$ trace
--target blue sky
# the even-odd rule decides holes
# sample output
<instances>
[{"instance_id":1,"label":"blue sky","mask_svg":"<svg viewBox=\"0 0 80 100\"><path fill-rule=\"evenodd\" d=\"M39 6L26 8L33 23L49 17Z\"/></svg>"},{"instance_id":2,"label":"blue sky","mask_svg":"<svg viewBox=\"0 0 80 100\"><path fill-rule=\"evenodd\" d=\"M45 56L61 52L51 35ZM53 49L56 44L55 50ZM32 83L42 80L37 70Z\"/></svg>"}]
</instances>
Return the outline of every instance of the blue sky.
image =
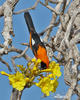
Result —
<instances>
[{"instance_id":1,"label":"blue sky","mask_svg":"<svg viewBox=\"0 0 80 100\"><path fill-rule=\"evenodd\" d=\"M41 92L40 88L36 87L37 86L32 86L32 87L28 89L26 88L23 93L22 98L21 100L34 100L32 99L37 100L55 100L54 96L58 94L62 95L63 97L68 89L68 86L65 85L64 80L64 74L63 70L65 69L61 66L61 69L62 75L59 80L59 85L57 89L56 93L52 94L48 97L46 98L42 98L43 94ZM13 26L15 37L12 37L13 41L13 44L16 48L23 49L21 50L25 49L25 46L21 46L20 43L29 43L29 33L27 27L25 23L24 16L23 12L22 14L17 15L13 15ZM48 9L44 7L39 4L39 5L35 10L31 10L30 13L32 17L35 27L37 32L41 32L42 31L48 26L51 19L52 14L51 13ZM6 76L1 76L0 74L0 100L9 100L10 98L11 93L12 89L12 86L9 85L9 82ZM15 11L19 11L19 10L31 7L35 2L37 0L20 0L18 4L16 5L15 10ZM16 53L9 53L9 55L3 56L3 60L4 58L10 65L13 70L12 65L10 59L10 57L16 55ZM16 64L21 64L25 66L26 66L27 62L22 58L15 60ZM0 71L4 70L4 71L8 72L7 68L6 67L6 66L1 63L0 64ZM1 34L3 27L3 18L1 18L0 21L0 32ZM31 50L29 49L27 53L32 57L34 57ZM3 42L3 38L0 33L0 41L1 43ZM55 34L57 30L57 28L55 28L52 32L52 34ZM1 6L5 0L1 0L0 3ZM75 96L71 99L74 100L75 100L76 96Z\"/></svg>"}]
</instances>

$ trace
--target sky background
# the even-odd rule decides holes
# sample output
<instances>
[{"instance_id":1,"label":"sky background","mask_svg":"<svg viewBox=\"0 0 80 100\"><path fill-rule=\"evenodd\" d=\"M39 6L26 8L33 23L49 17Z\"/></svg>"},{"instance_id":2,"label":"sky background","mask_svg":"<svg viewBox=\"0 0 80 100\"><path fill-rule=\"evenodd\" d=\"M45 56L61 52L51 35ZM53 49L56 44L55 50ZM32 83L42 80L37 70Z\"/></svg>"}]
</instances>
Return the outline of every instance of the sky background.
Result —
<instances>
[{"instance_id":1,"label":"sky background","mask_svg":"<svg viewBox=\"0 0 80 100\"><path fill-rule=\"evenodd\" d=\"M61 68L62 75L59 79L58 82L59 80L59 85L55 93L50 95L49 97L43 98L43 93L41 93L41 89L39 87L33 86L32 87L28 89L26 88L23 93L22 95L22 99L20 100L34 100L32 99L37 100L57 100L54 97L55 95L60 94L62 96L64 96L66 93L68 89L68 86L65 85L64 80L64 69L62 65ZM24 50L26 48L25 46L21 46L20 43L29 43L29 33L27 27L25 23L24 16L23 12L22 14L17 15L13 15L13 26L15 37L12 37L13 41L13 45L17 48ZM43 31L49 24L51 19L52 14L51 13L48 9L44 7L39 4L37 8L35 10L31 10L30 13L32 17L36 30L38 33ZM7 77L5 76L0 75L0 100L10 100L10 99L12 88L13 87L9 85L9 82ZM35 2L37 0L19 0L19 3L16 5L15 10L15 11L19 11L19 10L31 7ZM10 57L16 55L16 53L9 53L9 55L3 56L3 59L7 61L11 67L13 69L10 59ZM18 59L15 60L16 64L21 64L25 66L26 66L27 62L22 58ZM6 67L7 66L3 65L0 61L0 71L2 71L2 70L8 73L9 73L9 72ZM3 28L4 22L3 18L4 17L0 18L0 32L1 33ZM27 53L30 55L28 56L34 57L34 55L33 55L31 50L29 49ZM53 35L55 35L57 30L57 28L53 28L55 29L50 33ZM4 42L3 38L0 34L0 43L3 43ZM4 0L0 0L0 6L6 1ZM76 96L73 96L71 100L76 100Z\"/></svg>"}]
</instances>

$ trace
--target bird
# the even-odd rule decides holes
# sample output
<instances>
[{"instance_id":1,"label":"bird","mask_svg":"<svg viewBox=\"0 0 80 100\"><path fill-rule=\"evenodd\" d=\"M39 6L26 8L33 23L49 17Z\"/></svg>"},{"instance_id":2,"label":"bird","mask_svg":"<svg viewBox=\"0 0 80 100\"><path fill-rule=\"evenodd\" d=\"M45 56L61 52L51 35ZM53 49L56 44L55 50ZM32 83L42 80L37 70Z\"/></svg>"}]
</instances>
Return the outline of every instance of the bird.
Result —
<instances>
[{"instance_id":1,"label":"bird","mask_svg":"<svg viewBox=\"0 0 80 100\"><path fill-rule=\"evenodd\" d=\"M48 57L46 48L42 40L41 40L39 35L36 31L30 14L27 10L27 12L24 12L24 16L25 20L26 23L30 34L30 38L29 43L31 49L33 53L36 58L41 60L41 69L47 69L49 66L49 58Z\"/></svg>"}]
</instances>

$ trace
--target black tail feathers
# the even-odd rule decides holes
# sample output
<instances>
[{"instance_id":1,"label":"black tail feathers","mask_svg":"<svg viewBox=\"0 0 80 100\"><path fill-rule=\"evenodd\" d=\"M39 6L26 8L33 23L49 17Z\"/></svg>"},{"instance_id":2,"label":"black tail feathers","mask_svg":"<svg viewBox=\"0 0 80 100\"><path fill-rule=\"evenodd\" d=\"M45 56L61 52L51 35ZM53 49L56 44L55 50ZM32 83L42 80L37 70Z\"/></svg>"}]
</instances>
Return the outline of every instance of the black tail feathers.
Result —
<instances>
[{"instance_id":1,"label":"black tail feathers","mask_svg":"<svg viewBox=\"0 0 80 100\"><path fill-rule=\"evenodd\" d=\"M36 32L34 26L33 21L32 23L32 19L29 12L25 12L24 15L25 20L28 27L29 32L33 32L31 31Z\"/></svg>"}]
</instances>

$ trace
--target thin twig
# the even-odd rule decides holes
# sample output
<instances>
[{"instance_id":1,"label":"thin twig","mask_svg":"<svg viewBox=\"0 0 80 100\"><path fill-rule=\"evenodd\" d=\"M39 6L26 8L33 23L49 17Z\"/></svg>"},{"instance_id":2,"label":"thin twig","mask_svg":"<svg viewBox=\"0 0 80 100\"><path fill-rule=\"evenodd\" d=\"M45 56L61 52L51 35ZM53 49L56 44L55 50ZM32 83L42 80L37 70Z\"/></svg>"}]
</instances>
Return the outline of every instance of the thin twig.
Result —
<instances>
[{"instance_id":1,"label":"thin twig","mask_svg":"<svg viewBox=\"0 0 80 100\"><path fill-rule=\"evenodd\" d=\"M47 5L40 1L41 4L46 7L53 12L58 15L61 13L57 11L55 11L57 10L51 7L52 6Z\"/></svg>"},{"instance_id":2,"label":"thin twig","mask_svg":"<svg viewBox=\"0 0 80 100\"><path fill-rule=\"evenodd\" d=\"M12 72L11 68L10 68L9 64L0 57L0 61L4 64L5 64L9 71Z\"/></svg>"},{"instance_id":3,"label":"thin twig","mask_svg":"<svg viewBox=\"0 0 80 100\"><path fill-rule=\"evenodd\" d=\"M12 57L11 60L15 71L17 71L16 65L14 60L17 58L23 57L23 56L26 52L28 49L28 47L26 47L24 51L20 54Z\"/></svg>"},{"instance_id":4,"label":"thin twig","mask_svg":"<svg viewBox=\"0 0 80 100\"><path fill-rule=\"evenodd\" d=\"M40 1L41 0L37 0L33 6L29 8L25 9L23 9L17 12L13 12L13 14L16 14L14 15L18 14L29 11L30 10L31 10L35 9Z\"/></svg>"}]
</instances>

